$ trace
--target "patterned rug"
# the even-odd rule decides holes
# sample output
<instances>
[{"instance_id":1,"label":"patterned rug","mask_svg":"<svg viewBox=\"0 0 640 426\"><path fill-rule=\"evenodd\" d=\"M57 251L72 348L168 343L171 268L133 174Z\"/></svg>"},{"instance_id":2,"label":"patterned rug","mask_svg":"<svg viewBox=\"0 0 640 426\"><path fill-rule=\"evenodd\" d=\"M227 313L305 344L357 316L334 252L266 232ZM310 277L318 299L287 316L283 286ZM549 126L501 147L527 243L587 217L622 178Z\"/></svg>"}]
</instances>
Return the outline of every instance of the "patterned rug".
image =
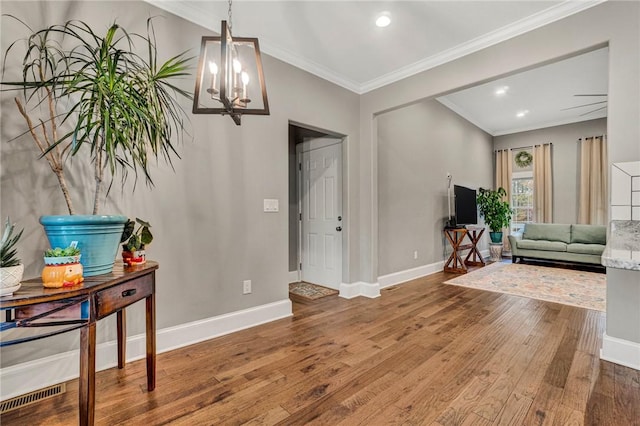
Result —
<instances>
[{"instance_id":1,"label":"patterned rug","mask_svg":"<svg viewBox=\"0 0 640 426\"><path fill-rule=\"evenodd\" d=\"M448 284L455 285L489 291L509 294L601 311L606 312L606 274L568 269L520 264L494 263L444 282Z\"/></svg>"},{"instance_id":2,"label":"patterned rug","mask_svg":"<svg viewBox=\"0 0 640 426\"><path fill-rule=\"evenodd\" d=\"M339 292L336 290L317 285L304 282L300 282L296 283L289 283L289 293L303 298L309 300L316 300L325 297L338 294Z\"/></svg>"}]
</instances>

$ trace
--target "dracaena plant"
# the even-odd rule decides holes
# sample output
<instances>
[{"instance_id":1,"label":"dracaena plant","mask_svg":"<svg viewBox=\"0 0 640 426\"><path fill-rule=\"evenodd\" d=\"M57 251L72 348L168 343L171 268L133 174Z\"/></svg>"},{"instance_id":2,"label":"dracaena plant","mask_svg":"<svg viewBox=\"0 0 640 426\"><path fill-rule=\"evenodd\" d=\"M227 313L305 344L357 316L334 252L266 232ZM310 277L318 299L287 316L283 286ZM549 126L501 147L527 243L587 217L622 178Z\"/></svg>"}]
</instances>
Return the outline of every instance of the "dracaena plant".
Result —
<instances>
[{"instance_id":1,"label":"dracaena plant","mask_svg":"<svg viewBox=\"0 0 640 426\"><path fill-rule=\"evenodd\" d=\"M174 84L176 78L189 75L189 61L184 52L160 63L152 20L148 19L146 35L130 33L116 23L109 26L104 35L100 35L84 22L75 20L32 31L26 40L27 49L22 61L22 81L2 82L5 90L20 90L23 97L16 97L15 102L28 127L28 132L57 178L70 214L76 214L65 173L66 160L81 153L88 155L93 166L93 215L98 213L101 198L107 194L115 177L119 177L123 186L131 172L135 183L141 175L149 186L153 185L149 164L161 157L171 165L173 158L179 158L175 145L183 140L186 114L178 101L182 97L189 99L191 95ZM4 58L5 64L9 54L20 45L16 41L9 46ZM45 111L46 118L33 117L35 111Z\"/></svg>"}]
</instances>

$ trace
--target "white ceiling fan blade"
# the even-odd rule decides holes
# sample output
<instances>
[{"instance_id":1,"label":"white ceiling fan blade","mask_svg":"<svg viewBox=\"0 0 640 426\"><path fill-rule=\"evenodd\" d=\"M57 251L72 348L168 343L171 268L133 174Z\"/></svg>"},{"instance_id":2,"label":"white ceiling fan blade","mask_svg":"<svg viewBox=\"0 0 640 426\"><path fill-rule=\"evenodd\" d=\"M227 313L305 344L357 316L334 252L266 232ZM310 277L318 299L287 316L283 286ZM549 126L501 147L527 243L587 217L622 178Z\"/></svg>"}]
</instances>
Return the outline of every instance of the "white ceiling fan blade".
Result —
<instances>
[{"instance_id":1,"label":"white ceiling fan blade","mask_svg":"<svg viewBox=\"0 0 640 426\"><path fill-rule=\"evenodd\" d=\"M598 102L597 102L586 104L575 106L566 108L559 110L562 111L569 110L583 107L595 105L605 103L607 103L607 101L600 101Z\"/></svg>"},{"instance_id":2,"label":"white ceiling fan blade","mask_svg":"<svg viewBox=\"0 0 640 426\"><path fill-rule=\"evenodd\" d=\"M608 107L607 106L603 106L603 107L597 109L581 114L580 115L580 116L584 116L590 114L604 109Z\"/></svg>"}]
</instances>

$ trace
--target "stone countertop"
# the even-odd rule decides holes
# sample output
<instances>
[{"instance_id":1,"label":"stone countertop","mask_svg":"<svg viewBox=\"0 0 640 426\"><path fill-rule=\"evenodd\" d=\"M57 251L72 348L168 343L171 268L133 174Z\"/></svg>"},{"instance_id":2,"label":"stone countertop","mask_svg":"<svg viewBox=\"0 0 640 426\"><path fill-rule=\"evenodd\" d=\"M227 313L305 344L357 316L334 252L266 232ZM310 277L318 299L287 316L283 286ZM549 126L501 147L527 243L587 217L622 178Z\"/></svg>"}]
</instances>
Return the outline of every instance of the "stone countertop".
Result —
<instances>
[{"instance_id":1,"label":"stone countertop","mask_svg":"<svg viewBox=\"0 0 640 426\"><path fill-rule=\"evenodd\" d=\"M610 234L604 251L602 255L601 262L603 266L614 268L640 271L640 221L633 221L613 220L610 225Z\"/></svg>"}]
</instances>

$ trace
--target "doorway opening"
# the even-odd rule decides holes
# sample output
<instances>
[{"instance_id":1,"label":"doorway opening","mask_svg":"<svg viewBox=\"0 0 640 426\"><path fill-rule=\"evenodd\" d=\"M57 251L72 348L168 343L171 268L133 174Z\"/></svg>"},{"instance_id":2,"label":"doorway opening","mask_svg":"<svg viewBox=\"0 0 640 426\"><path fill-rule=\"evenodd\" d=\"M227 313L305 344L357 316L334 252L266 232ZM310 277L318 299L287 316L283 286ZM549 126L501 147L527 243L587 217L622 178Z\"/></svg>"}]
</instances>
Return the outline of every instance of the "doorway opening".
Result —
<instances>
[{"instance_id":1,"label":"doorway opening","mask_svg":"<svg viewBox=\"0 0 640 426\"><path fill-rule=\"evenodd\" d=\"M345 188L343 152L345 148L345 136L296 123L289 123L289 283L303 282L339 290L346 270L346 210L343 203Z\"/></svg>"}]
</instances>

